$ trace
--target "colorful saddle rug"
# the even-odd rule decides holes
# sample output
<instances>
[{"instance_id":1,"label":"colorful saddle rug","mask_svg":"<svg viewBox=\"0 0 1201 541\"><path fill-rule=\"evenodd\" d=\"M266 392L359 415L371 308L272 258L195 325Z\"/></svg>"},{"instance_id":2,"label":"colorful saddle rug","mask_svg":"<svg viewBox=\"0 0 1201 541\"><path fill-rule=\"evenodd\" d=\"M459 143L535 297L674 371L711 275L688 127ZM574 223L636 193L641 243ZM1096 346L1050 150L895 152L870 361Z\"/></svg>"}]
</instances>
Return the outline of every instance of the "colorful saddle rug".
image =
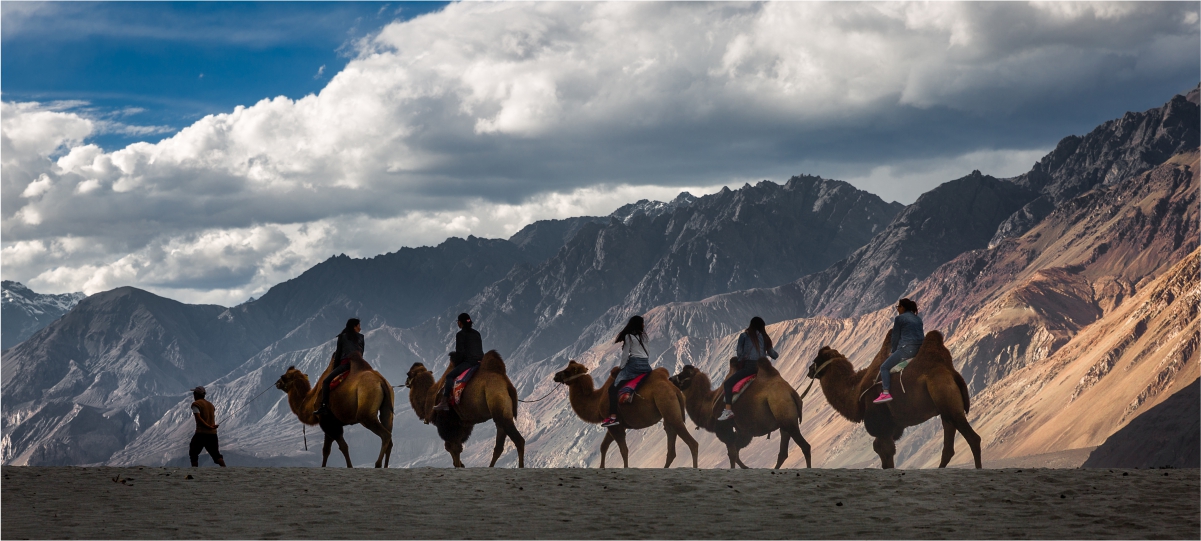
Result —
<instances>
[{"instance_id":1,"label":"colorful saddle rug","mask_svg":"<svg viewBox=\"0 0 1201 541\"><path fill-rule=\"evenodd\" d=\"M749 388L751 383L756 379L756 375L751 375L740 380L733 386L733 396L730 403L736 402L741 395Z\"/></svg>"},{"instance_id":2,"label":"colorful saddle rug","mask_svg":"<svg viewBox=\"0 0 1201 541\"><path fill-rule=\"evenodd\" d=\"M474 367L467 370L454 379L451 400L452 405L458 405L461 399L462 393L466 386L478 369L478 367Z\"/></svg>"},{"instance_id":3,"label":"colorful saddle rug","mask_svg":"<svg viewBox=\"0 0 1201 541\"><path fill-rule=\"evenodd\" d=\"M331 380L330 385L330 389L331 391L335 389L346 379L349 374L349 371L340 374L335 377Z\"/></svg>"},{"instance_id":4,"label":"colorful saddle rug","mask_svg":"<svg viewBox=\"0 0 1201 541\"><path fill-rule=\"evenodd\" d=\"M649 373L645 373L639 375L632 379L625 382L619 390L618 401L622 404L626 404L632 402L636 390Z\"/></svg>"}]
</instances>

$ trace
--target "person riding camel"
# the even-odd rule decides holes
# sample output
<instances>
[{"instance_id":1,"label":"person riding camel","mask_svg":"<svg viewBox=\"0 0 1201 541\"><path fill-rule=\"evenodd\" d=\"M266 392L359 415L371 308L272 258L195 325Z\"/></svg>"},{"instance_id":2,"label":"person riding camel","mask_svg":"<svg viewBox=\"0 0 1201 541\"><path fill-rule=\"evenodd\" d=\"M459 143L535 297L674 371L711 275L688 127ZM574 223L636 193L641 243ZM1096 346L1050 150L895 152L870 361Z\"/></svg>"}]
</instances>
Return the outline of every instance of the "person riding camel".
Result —
<instances>
[{"instance_id":1,"label":"person riding camel","mask_svg":"<svg viewBox=\"0 0 1201 541\"><path fill-rule=\"evenodd\" d=\"M466 371L479 366L484 355L481 336L479 332L473 329L473 323L468 313L460 313L457 319L457 325L461 330L456 334L455 343L455 351L448 354L453 369L444 377L444 383L438 404L434 407L434 411L449 411L451 394L454 386L454 380Z\"/></svg>"},{"instance_id":2,"label":"person riding camel","mask_svg":"<svg viewBox=\"0 0 1201 541\"><path fill-rule=\"evenodd\" d=\"M644 319L640 316L631 316L626 325L619 333L614 343L623 343L622 349L619 360L620 371L608 391L609 407L609 416L599 425L606 428L618 425L620 421L617 414L619 399L619 392L623 384L643 374L651 372L649 357L645 344Z\"/></svg>"},{"instance_id":3,"label":"person riding camel","mask_svg":"<svg viewBox=\"0 0 1201 541\"><path fill-rule=\"evenodd\" d=\"M332 369L322 382L322 392L320 406L315 413L320 416L330 412L329 407L329 401L330 385L334 378L350 369L351 359L363 359L364 348L365 344L364 337L361 333L360 319L352 318L347 321L345 327L337 337L337 345L330 362Z\"/></svg>"},{"instance_id":4,"label":"person riding camel","mask_svg":"<svg viewBox=\"0 0 1201 541\"><path fill-rule=\"evenodd\" d=\"M723 382L725 406L717 421L726 421L733 418L732 403L734 393L733 389L736 383L749 376L757 374L758 370L758 360L769 357L773 359L778 358L778 354L773 347L773 343L766 331L764 320L757 316L752 318L747 328L738 338L736 349L738 369Z\"/></svg>"},{"instance_id":5,"label":"person riding camel","mask_svg":"<svg viewBox=\"0 0 1201 541\"><path fill-rule=\"evenodd\" d=\"M903 360L916 357L925 336L922 320L918 313L917 303L907 298L902 298L897 305L898 316L895 317L890 342L891 355L883 362L880 368L880 378L882 385L882 392L873 403L884 403L894 399L889 392L891 369Z\"/></svg>"}]
</instances>

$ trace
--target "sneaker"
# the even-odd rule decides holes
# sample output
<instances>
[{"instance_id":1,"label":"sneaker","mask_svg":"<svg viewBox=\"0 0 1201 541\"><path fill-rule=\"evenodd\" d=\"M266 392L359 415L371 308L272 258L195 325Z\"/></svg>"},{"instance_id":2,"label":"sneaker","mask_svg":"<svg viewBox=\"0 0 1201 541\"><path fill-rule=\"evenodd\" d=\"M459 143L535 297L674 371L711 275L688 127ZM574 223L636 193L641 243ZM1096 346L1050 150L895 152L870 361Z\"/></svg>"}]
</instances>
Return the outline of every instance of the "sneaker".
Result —
<instances>
[{"instance_id":1,"label":"sneaker","mask_svg":"<svg viewBox=\"0 0 1201 541\"><path fill-rule=\"evenodd\" d=\"M611 415L601 423L600 426L606 428L616 426L620 423L615 415Z\"/></svg>"},{"instance_id":2,"label":"sneaker","mask_svg":"<svg viewBox=\"0 0 1201 541\"><path fill-rule=\"evenodd\" d=\"M718 422L730 420L734 417L734 413L729 409L723 409L722 413L721 413L717 419Z\"/></svg>"},{"instance_id":3,"label":"sneaker","mask_svg":"<svg viewBox=\"0 0 1201 541\"><path fill-rule=\"evenodd\" d=\"M883 392L872 402L877 404L882 403L888 402L893 400L893 397L887 392Z\"/></svg>"}]
</instances>

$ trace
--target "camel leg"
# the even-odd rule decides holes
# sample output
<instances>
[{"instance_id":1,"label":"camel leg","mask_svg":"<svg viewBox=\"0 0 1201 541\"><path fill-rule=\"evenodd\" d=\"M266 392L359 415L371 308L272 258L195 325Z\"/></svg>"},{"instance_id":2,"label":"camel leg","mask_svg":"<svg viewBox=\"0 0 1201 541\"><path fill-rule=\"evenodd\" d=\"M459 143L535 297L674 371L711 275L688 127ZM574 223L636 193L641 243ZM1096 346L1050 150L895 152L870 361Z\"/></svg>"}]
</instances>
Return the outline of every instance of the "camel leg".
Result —
<instances>
[{"instance_id":1,"label":"camel leg","mask_svg":"<svg viewBox=\"0 0 1201 541\"><path fill-rule=\"evenodd\" d=\"M944 420L944 428L948 419L957 431L963 435L972 451L976 469L982 469L980 445L981 438L972 428L966 417L964 401L957 386L952 379L950 384L936 385L926 385L936 408ZM949 444L944 444L944 461L950 460L945 453ZM946 436L948 439L953 438L953 434Z\"/></svg>"},{"instance_id":2,"label":"camel leg","mask_svg":"<svg viewBox=\"0 0 1201 541\"><path fill-rule=\"evenodd\" d=\"M506 435L505 431L498 421L496 424L496 431L497 435L496 442L494 449L494 453L491 461L489 467L494 467L499 458L502 454L504 450Z\"/></svg>"},{"instance_id":3,"label":"camel leg","mask_svg":"<svg viewBox=\"0 0 1201 541\"><path fill-rule=\"evenodd\" d=\"M518 454L518 468L524 468L524 455L525 439L520 433L515 425L514 421L510 418L506 418L501 423L507 436L514 444Z\"/></svg>"},{"instance_id":4,"label":"camel leg","mask_svg":"<svg viewBox=\"0 0 1201 541\"><path fill-rule=\"evenodd\" d=\"M798 444L805 458L807 468L811 468L811 446L803 437L800 431L799 424L793 424L786 425L781 428L781 438L786 441L789 437ZM785 444L782 441L782 446Z\"/></svg>"},{"instance_id":5,"label":"camel leg","mask_svg":"<svg viewBox=\"0 0 1201 541\"><path fill-rule=\"evenodd\" d=\"M968 422L964 413L960 413L952 416L952 422L957 430L963 435L973 453L975 469L982 469L980 441L981 443L981 439Z\"/></svg>"},{"instance_id":6,"label":"camel leg","mask_svg":"<svg viewBox=\"0 0 1201 541\"><path fill-rule=\"evenodd\" d=\"M461 453L463 449L463 444L456 442L447 441L443 444L445 448L452 457L453 468L461 468L465 467L460 458Z\"/></svg>"},{"instance_id":7,"label":"camel leg","mask_svg":"<svg viewBox=\"0 0 1201 541\"><path fill-rule=\"evenodd\" d=\"M336 440L338 444L339 449L344 456L346 461L347 468L353 468L351 460L349 453L348 446L343 437L338 437Z\"/></svg>"},{"instance_id":8,"label":"camel leg","mask_svg":"<svg viewBox=\"0 0 1201 541\"><path fill-rule=\"evenodd\" d=\"M385 467L385 457L390 454L392 443L392 437L390 431L385 428L377 419L370 417L362 420L360 424L381 438L381 446L379 454L375 463L376 468Z\"/></svg>"},{"instance_id":9,"label":"camel leg","mask_svg":"<svg viewBox=\"0 0 1201 541\"><path fill-rule=\"evenodd\" d=\"M895 443L890 436L885 436L876 438L873 444L873 448L880 457L883 469L890 469L895 467L894 458L896 450Z\"/></svg>"},{"instance_id":10,"label":"camel leg","mask_svg":"<svg viewBox=\"0 0 1201 541\"><path fill-rule=\"evenodd\" d=\"M333 438L326 436L324 440L322 451L322 468L326 467L329 455L330 455L331 447L333 443Z\"/></svg>"},{"instance_id":11,"label":"camel leg","mask_svg":"<svg viewBox=\"0 0 1201 541\"><path fill-rule=\"evenodd\" d=\"M600 449L601 457L600 468L606 468L606 457L609 446L614 441L614 437L611 432L607 431L602 441Z\"/></svg>"},{"instance_id":12,"label":"camel leg","mask_svg":"<svg viewBox=\"0 0 1201 541\"><path fill-rule=\"evenodd\" d=\"M656 398L655 405L661 415L665 431L669 427L684 441L691 451L693 460L693 468L698 468L699 454L699 445L689 431L685 421L685 410L682 396L676 390L676 396L668 398ZM675 456L674 447L674 437L668 431L669 439L669 451L668 466Z\"/></svg>"},{"instance_id":13,"label":"camel leg","mask_svg":"<svg viewBox=\"0 0 1201 541\"><path fill-rule=\"evenodd\" d=\"M666 422L662 425L667 436L667 449L666 462L664 468L669 468L676 456L676 443L677 435L676 430Z\"/></svg>"},{"instance_id":14,"label":"camel leg","mask_svg":"<svg viewBox=\"0 0 1201 541\"><path fill-rule=\"evenodd\" d=\"M780 448L777 459L777 462L774 469L780 469L782 465L788 457L788 448L790 441L790 437L781 430L780 444Z\"/></svg>"},{"instance_id":15,"label":"camel leg","mask_svg":"<svg viewBox=\"0 0 1201 541\"><path fill-rule=\"evenodd\" d=\"M942 416L942 423L944 430L944 444L939 468L945 468L955 454L954 445L955 437L956 433L954 423L946 416Z\"/></svg>"},{"instance_id":16,"label":"camel leg","mask_svg":"<svg viewBox=\"0 0 1201 541\"><path fill-rule=\"evenodd\" d=\"M727 450L728 456L730 463L730 469L735 469L740 462L738 458L738 451L733 444L727 444Z\"/></svg>"},{"instance_id":17,"label":"camel leg","mask_svg":"<svg viewBox=\"0 0 1201 541\"><path fill-rule=\"evenodd\" d=\"M609 429L610 432L613 436L617 444L623 460L624 467L628 469L628 449L625 438L625 429L620 427L614 427Z\"/></svg>"}]
</instances>

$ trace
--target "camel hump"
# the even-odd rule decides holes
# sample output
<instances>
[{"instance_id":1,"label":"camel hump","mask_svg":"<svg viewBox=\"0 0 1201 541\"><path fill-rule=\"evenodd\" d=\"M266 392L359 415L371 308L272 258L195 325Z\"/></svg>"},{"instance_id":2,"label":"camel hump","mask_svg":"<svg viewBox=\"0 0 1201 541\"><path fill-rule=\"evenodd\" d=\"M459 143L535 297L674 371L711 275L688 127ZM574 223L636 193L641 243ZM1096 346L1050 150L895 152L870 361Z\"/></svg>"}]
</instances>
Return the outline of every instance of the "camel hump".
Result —
<instances>
[{"instance_id":1,"label":"camel hump","mask_svg":"<svg viewBox=\"0 0 1201 541\"><path fill-rule=\"evenodd\" d=\"M757 364L758 372L757 377L780 377L780 373L774 367L768 359L758 359Z\"/></svg>"},{"instance_id":2,"label":"camel hump","mask_svg":"<svg viewBox=\"0 0 1201 541\"><path fill-rule=\"evenodd\" d=\"M507 374L506 366L502 358L496 350L489 350L483 357L480 364L480 370L502 374Z\"/></svg>"},{"instance_id":3,"label":"camel hump","mask_svg":"<svg viewBox=\"0 0 1201 541\"><path fill-rule=\"evenodd\" d=\"M363 359L359 358L352 358L350 362L350 372L374 371L373 367L371 367L369 363Z\"/></svg>"},{"instance_id":4,"label":"camel hump","mask_svg":"<svg viewBox=\"0 0 1201 541\"><path fill-rule=\"evenodd\" d=\"M935 360L944 365L953 369L953 362L949 350L945 347L943 334L939 331L933 330L927 333L918 352L918 357Z\"/></svg>"}]
</instances>

